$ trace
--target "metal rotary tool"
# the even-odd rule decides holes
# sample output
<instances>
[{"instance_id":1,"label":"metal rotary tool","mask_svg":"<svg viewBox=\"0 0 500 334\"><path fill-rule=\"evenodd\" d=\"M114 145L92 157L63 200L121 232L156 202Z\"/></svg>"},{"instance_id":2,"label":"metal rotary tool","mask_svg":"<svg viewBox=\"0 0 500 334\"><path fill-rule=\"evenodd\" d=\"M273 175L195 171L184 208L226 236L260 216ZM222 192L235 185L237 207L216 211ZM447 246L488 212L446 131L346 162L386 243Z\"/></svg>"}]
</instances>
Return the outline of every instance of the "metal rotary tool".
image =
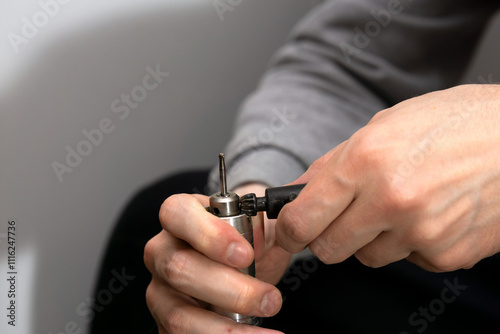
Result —
<instances>
[{"instance_id":1,"label":"metal rotary tool","mask_svg":"<svg viewBox=\"0 0 500 334\"><path fill-rule=\"evenodd\" d=\"M269 219L275 219L285 204L290 202L296 198L298 194L305 184L280 187L271 188L267 188L264 197L256 197L254 193L243 195L240 200L238 195L232 192L227 191L225 160L224 154L220 153L219 157L220 191L210 196L209 202L210 204L207 210L232 226L253 246L253 228L250 216L255 216L258 211L265 211ZM249 316L227 311L215 306L211 306L212 310L239 323L254 325L260 325L260 318L253 316ZM238 269L243 273L255 277L255 263L253 262L248 268Z\"/></svg>"}]
</instances>

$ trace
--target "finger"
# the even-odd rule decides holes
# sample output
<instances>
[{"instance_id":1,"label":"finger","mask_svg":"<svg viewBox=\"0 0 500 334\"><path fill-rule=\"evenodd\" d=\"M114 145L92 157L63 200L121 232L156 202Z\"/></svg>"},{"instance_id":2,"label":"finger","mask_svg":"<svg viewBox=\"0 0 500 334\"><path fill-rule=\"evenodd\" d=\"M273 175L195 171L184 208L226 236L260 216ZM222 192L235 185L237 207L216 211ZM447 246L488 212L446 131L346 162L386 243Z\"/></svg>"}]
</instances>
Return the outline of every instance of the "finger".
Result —
<instances>
[{"instance_id":1,"label":"finger","mask_svg":"<svg viewBox=\"0 0 500 334\"><path fill-rule=\"evenodd\" d=\"M167 243L172 247L167 247L160 253L156 257L154 272L175 289L195 298L234 312L250 315L262 316L266 317L276 314L281 307L281 295L276 287L258 280L235 269L211 260L188 246L182 244L180 240L173 238Z\"/></svg>"},{"instance_id":2,"label":"finger","mask_svg":"<svg viewBox=\"0 0 500 334\"><path fill-rule=\"evenodd\" d=\"M284 206L278 218L276 225L276 236L278 244L287 251L294 253L300 252L302 250L325 230L331 222L343 212L353 200L355 195L355 186L343 177L343 173L337 160L332 158L328 161L328 166L324 168L313 177L303 189L294 201ZM339 172L333 174L331 170Z\"/></svg>"},{"instance_id":3,"label":"finger","mask_svg":"<svg viewBox=\"0 0 500 334\"><path fill-rule=\"evenodd\" d=\"M366 222L364 218L351 215L342 215L326 228L321 235L317 237L314 241L310 243L309 248L320 260L326 264L340 263L348 258L361 248L373 241L380 233L380 229L371 229L366 227Z\"/></svg>"},{"instance_id":4,"label":"finger","mask_svg":"<svg viewBox=\"0 0 500 334\"><path fill-rule=\"evenodd\" d=\"M402 241L402 238L394 231L387 232L383 232L377 236L374 240L355 252L354 254L359 261L365 265L373 268L377 268L406 258L410 255L411 251Z\"/></svg>"},{"instance_id":5,"label":"finger","mask_svg":"<svg viewBox=\"0 0 500 334\"><path fill-rule=\"evenodd\" d=\"M275 239L274 232L274 219L272 222L266 217L264 217L263 212L257 212L257 215L250 218L252 222L253 231L253 235L254 253L255 261L259 261L261 258L272 245Z\"/></svg>"},{"instance_id":6,"label":"finger","mask_svg":"<svg viewBox=\"0 0 500 334\"><path fill-rule=\"evenodd\" d=\"M487 254L483 253L484 249L483 245L474 238L465 238L458 240L451 245L439 246L412 252L407 258L407 260L429 271L436 272L448 272L460 269L468 269L473 267L479 260L493 254Z\"/></svg>"},{"instance_id":7,"label":"finger","mask_svg":"<svg viewBox=\"0 0 500 334\"><path fill-rule=\"evenodd\" d=\"M292 254L289 253L280 247L276 246L268 250L265 257L260 261L256 261L255 265L256 269L256 275L259 280L275 285L278 284L281 278L285 272L289 265Z\"/></svg>"},{"instance_id":8,"label":"finger","mask_svg":"<svg viewBox=\"0 0 500 334\"><path fill-rule=\"evenodd\" d=\"M167 232L163 230L161 232L147 242L144 249L144 255L143 259L146 267L150 273L154 275L156 270L155 265L155 260L161 251L163 245L165 245L164 242L166 240L166 236Z\"/></svg>"},{"instance_id":9,"label":"finger","mask_svg":"<svg viewBox=\"0 0 500 334\"><path fill-rule=\"evenodd\" d=\"M243 268L248 267L251 263L253 259L253 248L239 232L227 223L206 211L204 207L195 196L184 194L180 194L168 197L161 207L159 217L162 225L164 229L173 235L185 241L197 250L214 260L234 267Z\"/></svg>"},{"instance_id":10,"label":"finger","mask_svg":"<svg viewBox=\"0 0 500 334\"><path fill-rule=\"evenodd\" d=\"M258 327L239 324L229 319L207 310L200 308L194 300L182 294L165 284L164 285L154 278L147 290L146 295L149 308L158 325L160 334L167 333L178 334L187 333L192 334L231 333L254 334L278 334L279 332Z\"/></svg>"},{"instance_id":11,"label":"finger","mask_svg":"<svg viewBox=\"0 0 500 334\"><path fill-rule=\"evenodd\" d=\"M380 236L385 246L387 238L393 234L383 236L383 232L391 231L391 222L387 220L386 212L374 206L373 202L380 203L374 197L376 193L368 192L364 192L358 197L326 228L322 234L309 245L310 250L322 261L329 264L341 262L376 240ZM362 259L368 261L369 258L362 257L368 253L365 252L358 253ZM390 256L382 250L375 249L383 255ZM366 249L377 248L375 244ZM402 255L396 254L397 258Z\"/></svg>"}]
</instances>

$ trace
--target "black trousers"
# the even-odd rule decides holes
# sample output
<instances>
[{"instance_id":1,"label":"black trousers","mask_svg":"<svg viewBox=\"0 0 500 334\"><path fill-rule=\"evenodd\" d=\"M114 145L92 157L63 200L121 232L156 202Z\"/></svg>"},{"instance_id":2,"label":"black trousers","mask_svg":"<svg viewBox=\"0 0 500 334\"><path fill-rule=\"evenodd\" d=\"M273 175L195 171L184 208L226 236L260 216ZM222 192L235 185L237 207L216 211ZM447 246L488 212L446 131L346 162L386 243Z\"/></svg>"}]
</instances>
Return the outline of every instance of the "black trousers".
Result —
<instances>
[{"instance_id":1,"label":"black trousers","mask_svg":"<svg viewBox=\"0 0 500 334\"><path fill-rule=\"evenodd\" d=\"M283 331L288 334L299 333L412 333L500 333L500 254L479 262L473 269L439 274L427 272L404 260L378 269L364 267L353 257L340 264L326 266L314 258L297 261L287 271L278 285L285 301L279 314L273 318L265 319L262 326ZM87 312L92 334L127 333L158 333L156 325L148 310L145 300L145 291L152 277L143 264L143 249L148 240L161 231L157 212L165 198L176 193L204 193L207 176L207 170L182 173L159 181L139 192L126 206L111 236L97 281L93 306Z\"/></svg>"}]
</instances>

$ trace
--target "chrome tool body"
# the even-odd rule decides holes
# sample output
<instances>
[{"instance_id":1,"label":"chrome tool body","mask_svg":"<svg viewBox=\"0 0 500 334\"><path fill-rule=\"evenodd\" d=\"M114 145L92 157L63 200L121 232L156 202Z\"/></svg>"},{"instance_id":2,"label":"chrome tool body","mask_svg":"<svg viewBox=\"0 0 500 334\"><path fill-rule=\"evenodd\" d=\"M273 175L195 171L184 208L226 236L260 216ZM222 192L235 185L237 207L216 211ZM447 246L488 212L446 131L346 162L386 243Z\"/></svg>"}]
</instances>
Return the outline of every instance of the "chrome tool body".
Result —
<instances>
[{"instance_id":1,"label":"chrome tool body","mask_svg":"<svg viewBox=\"0 0 500 334\"><path fill-rule=\"evenodd\" d=\"M251 217L257 215L257 211L266 211L268 218L275 219L284 205L295 199L300 191L305 185L305 184L271 188L267 188L264 197L256 197L254 193L243 195L241 198L233 192L228 192L226 178L225 158L224 154L220 153L219 158L220 191L210 196L208 211L226 222L233 227L253 246L253 229ZM253 316L249 316L227 311L215 306L211 306L211 310L229 318L239 323L254 325L260 325L260 318ZM255 262L246 268L238 269L243 273L255 277Z\"/></svg>"}]
</instances>

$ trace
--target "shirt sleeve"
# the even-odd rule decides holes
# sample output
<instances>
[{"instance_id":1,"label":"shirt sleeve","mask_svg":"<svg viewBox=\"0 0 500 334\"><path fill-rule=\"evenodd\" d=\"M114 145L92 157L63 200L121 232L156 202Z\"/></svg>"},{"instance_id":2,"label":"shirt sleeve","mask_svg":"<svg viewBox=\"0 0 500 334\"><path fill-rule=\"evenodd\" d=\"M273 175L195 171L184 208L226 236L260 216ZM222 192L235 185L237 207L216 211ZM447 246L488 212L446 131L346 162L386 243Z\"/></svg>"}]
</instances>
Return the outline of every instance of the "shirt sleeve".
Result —
<instances>
[{"instance_id":1,"label":"shirt sleeve","mask_svg":"<svg viewBox=\"0 0 500 334\"><path fill-rule=\"evenodd\" d=\"M455 85L459 80L469 61L484 29L499 2L488 0L332 0L323 2L312 10L293 30L287 43L275 55L269 68L254 93L246 99L239 110L232 138L225 149L229 189L248 182L257 182L272 186L282 185L291 182L302 174L312 162L349 137L358 129L367 123L375 113L408 98ZM215 167L209 178L209 188L215 191L218 187L218 171Z\"/></svg>"}]
</instances>

